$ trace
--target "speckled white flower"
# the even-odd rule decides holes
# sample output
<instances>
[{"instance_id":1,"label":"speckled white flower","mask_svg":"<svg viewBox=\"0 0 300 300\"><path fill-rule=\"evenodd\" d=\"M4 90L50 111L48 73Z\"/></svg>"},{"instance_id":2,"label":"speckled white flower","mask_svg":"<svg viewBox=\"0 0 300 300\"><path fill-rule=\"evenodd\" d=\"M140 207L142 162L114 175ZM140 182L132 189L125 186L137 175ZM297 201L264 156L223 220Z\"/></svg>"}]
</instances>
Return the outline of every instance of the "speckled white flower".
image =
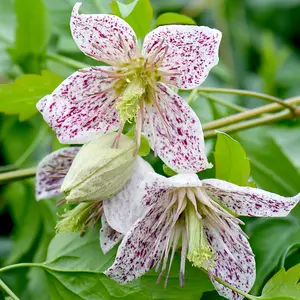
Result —
<instances>
[{"instance_id":1,"label":"speckled white flower","mask_svg":"<svg viewBox=\"0 0 300 300\"><path fill-rule=\"evenodd\" d=\"M208 165L204 147L203 134L200 122L193 111L183 99L167 86L171 85L183 89L191 89L200 85L208 75L210 69L218 63L218 50L222 34L217 30L202 26L180 25L161 26L148 34L145 38L141 53L137 45L137 38L132 28L123 20L116 16L103 14L78 14L81 3L77 3L73 10L70 24L73 37L79 48L87 55L111 66L86 68L76 72L69 77L50 95L40 101L37 106L44 118L56 133L61 143L85 143L92 140L96 136L119 129L120 134L126 121L136 123L135 135L139 145L141 133L148 137L151 147L169 167L178 172L195 172L205 169Z\"/></svg>"},{"instance_id":2,"label":"speckled white flower","mask_svg":"<svg viewBox=\"0 0 300 300\"><path fill-rule=\"evenodd\" d=\"M246 236L239 225L243 223L228 210L240 215L265 217L269 216L276 217L285 217L299 201L300 194L294 197L288 198L258 189L249 187L242 187L217 179L208 179L200 181L196 174L181 174L168 178L152 173L147 176L135 197L141 199L148 208L144 215L135 222L120 244L114 264L104 274L121 283L126 283L142 275L155 265L157 271L161 266L161 271L158 282L166 270L168 261L170 259L165 281L166 285L174 255L180 240L181 252L180 285L183 286L186 257L196 267L203 268L207 270L214 285L219 294L229 299L243 299L240 295L215 281L214 276L218 277L230 284L245 292L250 290L255 280L255 260Z\"/></svg>"},{"instance_id":3,"label":"speckled white flower","mask_svg":"<svg viewBox=\"0 0 300 300\"><path fill-rule=\"evenodd\" d=\"M132 225L144 212L146 208L139 198L134 198L133 195L138 186L148 172L153 172L152 167L140 157L138 156L131 176L120 192L108 199L100 199L96 201L81 202L73 209L61 216L65 218L58 222L57 227L58 231L79 231L83 235L89 226L95 226L101 218L100 241L101 248L104 253L108 252L115 244L119 242ZM81 147L71 147L60 149L46 156L38 165L36 177L36 200L45 199L61 195L61 186L66 175L69 170L74 159ZM111 216L118 216L118 222ZM119 208L119 204L122 205L122 209Z\"/></svg>"}]
</instances>

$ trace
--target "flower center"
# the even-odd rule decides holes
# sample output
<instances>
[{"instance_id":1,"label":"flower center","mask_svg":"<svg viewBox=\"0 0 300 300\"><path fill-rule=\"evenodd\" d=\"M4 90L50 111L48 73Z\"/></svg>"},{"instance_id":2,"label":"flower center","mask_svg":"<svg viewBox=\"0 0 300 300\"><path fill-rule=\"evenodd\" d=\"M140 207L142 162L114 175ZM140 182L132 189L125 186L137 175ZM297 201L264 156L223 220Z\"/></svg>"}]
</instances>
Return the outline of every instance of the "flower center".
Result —
<instances>
[{"instance_id":1,"label":"flower center","mask_svg":"<svg viewBox=\"0 0 300 300\"><path fill-rule=\"evenodd\" d=\"M180 285L183 286L184 278L185 264L186 258L196 267L206 269L209 273L216 264L217 257L206 235L207 230L216 232L225 231L233 241L238 241L237 237L230 224L236 225L242 222L232 215L214 200L209 197L205 190L201 187L191 187L189 188L178 188L170 192L165 200L168 204L161 216L152 229L155 230L161 227L160 233L154 246L155 251L164 240L164 243L161 256L156 266L156 272L162 266L158 281L161 279L166 267L170 252L171 252L168 273L165 280L165 287L167 283L175 251L177 250L181 236L181 256L180 279ZM221 239L219 243L225 243Z\"/></svg>"},{"instance_id":2,"label":"flower center","mask_svg":"<svg viewBox=\"0 0 300 300\"><path fill-rule=\"evenodd\" d=\"M123 63L118 67L117 72L120 76L114 85L114 90L117 97L119 97L117 101L116 106L121 123L130 122L135 122L142 101L148 103L152 102L153 89L155 89L156 82L160 80L161 76L157 67L140 56L139 58L133 59L129 62Z\"/></svg>"},{"instance_id":3,"label":"flower center","mask_svg":"<svg viewBox=\"0 0 300 300\"><path fill-rule=\"evenodd\" d=\"M123 96L121 96L119 101L116 104L116 109L117 109L120 121L123 125L127 120L130 123L134 121L135 123L140 105L140 101L142 101L143 96L145 92L145 89L141 80L137 79L134 79L134 81L129 83L125 89L123 93Z\"/></svg>"},{"instance_id":4,"label":"flower center","mask_svg":"<svg viewBox=\"0 0 300 300\"><path fill-rule=\"evenodd\" d=\"M208 269L212 268L215 264L216 257L212 249L207 240L206 236L204 232L203 222L196 213L195 207L193 205L189 200L185 212L185 221L187 229L188 247L188 251L187 258L192 262L193 266L200 268Z\"/></svg>"}]
</instances>

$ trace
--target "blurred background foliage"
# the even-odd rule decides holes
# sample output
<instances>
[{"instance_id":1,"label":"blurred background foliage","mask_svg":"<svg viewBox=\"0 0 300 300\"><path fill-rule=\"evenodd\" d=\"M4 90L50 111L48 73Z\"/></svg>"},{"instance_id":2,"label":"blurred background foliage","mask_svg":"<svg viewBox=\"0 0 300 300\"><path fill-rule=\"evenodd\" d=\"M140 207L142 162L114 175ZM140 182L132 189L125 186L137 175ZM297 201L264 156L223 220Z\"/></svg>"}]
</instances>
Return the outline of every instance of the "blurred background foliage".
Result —
<instances>
[{"instance_id":1,"label":"blurred background foliage","mask_svg":"<svg viewBox=\"0 0 300 300\"><path fill-rule=\"evenodd\" d=\"M72 66L73 60L90 65L98 64L80 52L73 40L69 28L70 13L76 0L0 0L0 84L0 126L0 171L36 166L39 160L47 154L61 147L52 132L35 109L35 104L41 97L50 92L67 76L77 69ZM217 28L223 32L219 65L215 67L203 86L212 87L225 87L258 91L285 99L300 94L300 39L299 30L300 0L175 0L169 1L151 0L155 18L166 12L177 12L190 17L198 24ZM34 198L34 179L29 179L0 186L0 264L5 265L21 262L41 262L45 260L49 243L53 236L57 213L55 202L47 201L37 203ZM300 123L295 119L236 133L232 136L240 142L250 160L251 178L257 186L286 196L292 196L300 191ZM283 266L288 268L300 262L300 210L299 206L285 219L245 219L250 242L256 255L257 269L257 280L252 292L259 295L266 281ZM58 299L47 283L43 271L38 269L19 269L3 274L3 278L21 299ZM192 104L202 123L235 113L232 109L199 96ZM218 94L219 99L251 109L266 103L262 100L246 97ZM82 9L83 13L110 13L112 9L108 0L85 0ZM163 172L161 161L150 154L147 158L159 172ZM210 160L214 161L213 152L215 140L211 139L206 142ZM206 292L201 299L222 299L214 292ZM203 293L199 293L184 299L199 299ZM62 56L71 59L68 64L63 62ZM174 293L168 298L177 300L178 294ZM215 169L201 175L214 175ZM233 167L237 163L234 158L231 162ZM157 299L165 299L157 294Z\"/></svg>"}]
</instances>

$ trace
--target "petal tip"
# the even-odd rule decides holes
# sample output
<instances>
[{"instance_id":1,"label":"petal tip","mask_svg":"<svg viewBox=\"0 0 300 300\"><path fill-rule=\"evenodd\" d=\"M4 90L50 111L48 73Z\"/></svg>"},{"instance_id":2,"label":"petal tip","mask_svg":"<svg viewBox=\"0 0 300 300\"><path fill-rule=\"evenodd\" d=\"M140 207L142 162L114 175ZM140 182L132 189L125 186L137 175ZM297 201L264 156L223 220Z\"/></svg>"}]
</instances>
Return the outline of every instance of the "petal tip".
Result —
<instances>
[{"instance_id":1,"label":"petal tip","mask_svg":"<svg viewBox=\"0 0 300 300\"><path fill-rule=\"evenodd\" d=\"M75 3L75 4L73 8L72 14L78 15L80 13L78 13L80 8L82 4L82 2L79 2Z\"/></svg>"}]
</instances>

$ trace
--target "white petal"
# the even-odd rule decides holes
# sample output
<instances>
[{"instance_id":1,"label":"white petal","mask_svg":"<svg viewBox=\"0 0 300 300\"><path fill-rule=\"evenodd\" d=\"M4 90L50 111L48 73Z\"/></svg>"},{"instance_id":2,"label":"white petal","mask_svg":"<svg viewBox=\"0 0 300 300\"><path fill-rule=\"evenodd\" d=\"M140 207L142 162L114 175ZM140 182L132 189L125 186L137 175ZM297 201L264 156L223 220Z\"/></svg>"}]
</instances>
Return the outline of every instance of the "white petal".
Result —
<instances>
[{"instance_id":1,"label":"white petal","mask_svg":"<svg viewBox=\"0 0 300 300\"><path fill-rule=\"evenodd\" d=\"M45 157L41 160L37 167L36 178L36 183L35 192L37 200L45 199L60 195L61 194L60 189L65 176L67 173L76 155L80 149L80 147L69 147L67 148L63 148L51 153Z\"/></svg>"},{"instance_id":2,"label":"white petal","mask_svg":"<svg viewBox=\"0 0 300 300\"><path fill-rule=\"evenodd\" d=\"M131 177L122 190L112 198L103 201L104 211L107 221L111 227L118 231L123 233L123 234L127 233L136 220L142 216L143 216L146 211L146 207L143 203L140 198L135 196L135 194L142 180L147 177L147 173L154 171L150 164L144 160L140 157L138 157Z\"/></svg>"},{"instance_id":3,"label":"white petal","mask_svg":"<svg viewBox=\"0 0 300 300\"><path fill-rule=\"evenodd\" d=\"M160 57L166 52L161 65L162 67L170 72L175 72L180 74L178 75L171 75L169 78L176 86L182 89L191 89L200 85L206 78L211 68L218 63L218 50L222 35L220 31L203 26L179 25L171 25L169 26L161 26L149 33L145 38L143 48L145 55L149 58L157 52L159 47L162 47L157 56Z\"/></svg>"},{"instance_id":4,"label":"white petal","mask_svg":"<svg viewBox=\"0 0 300 300\"><path fill-rule=\"evenodd\" d=\"M203 186L209 196L221 202L234 212L240 215L250 216L265 217L271 216L276 217L283 217L289 214L290 211L296 206L300 199L300 193L294 197L285 197L259 189L250 187L242 187L222 180L214 179L207 179L202 181Z\"/></svg>"},{"instance_id":5,"label":"white petal","mask_svg":"<svg viewBox=\"0 0 300 300\"><path fill-rule=\"evenodd\" d=\"M211 271L213 275L220 278L228 283L245 292L248 293L252 287L254 283L256 275L254 254L252 254L252 250L248 241L241 233L239 228L227 223L231 230L231 233L237 238L233 239L229 232L223 232L214 230L211 226L205 226L205 231L208 241L214 250L217 258L215 266ZM243 297L230 289L213 280L214 285L219 294L227 299L236 300L244 299Z\"/></svg>"},{"instance_id":6,"label":"white petal","mask_svg":"<svg viewBox=\"0 0 300 300\"><path fill-rule=\"evenodd\" d=\"M100 246L104 254L105 254L111 250L116 244L122 240L123 236L124 235L119 232L116 231L108 225L105 215L104 213L101 218L100 240Z\"/></svg>"},{"instance_id":7,"label":"white petal","mask_svg":"<svg viewBox=\"0 0 300 300\"><path fill-rule=\"evenodd\" d=\"M164 244L165 236L158 240L160 234L164 224L164 222L156 229L155 224L164 210L159 204L156 208L151 208L145 216L137 220L130 230L125 236L120 245L113 265L103 273L122 284L129 282L143 275L153 267L161 255Z\"/></svg>"},{"instance_id":8,"label":"white petal","mask_svg":"<svg viewBox=\"0 0 300 300\"><path fill-rule=\"evenodd\" d=\"M60 142L64 144L77 144L86 143L98 136L116 130L119 126L119 122L117 117L117 113L114 107L115 101L114 91L111 89L114 82L114 79L108 77L104 72L114 70L110 67L94 67L80 70L74 73L61 83L47 99L46 105L44 98L38 102L37 107L42 114L45 120L55 132Z\"/></svg>"},{"instance_id":9,"label":"white petal","mask_svg":"<svg viewBox=\"0 0 300 300\"><path fill-rule=\"evenodd\" d=\"M108 63L129 61L131 57L135 56L137 50L136 41L136 36L132 28L123 20L117 16L105 14L77 14L82 3L76 3L73 10L70 22L71 30L74 39L81 51L97 60Z\"/></svg>"},{"instance_id":10,"label":"white petal","mask_svg":"<svg viewBox=\"0 0 300 300\"><path fill-rule=\"evenodd\" d=\"M145 114L143 130L149 141L151 147L157 154L170 168L179 173L197 172L205 169L211 167L207 160L205 149L203 133L200 121L193 110L189 107L185 100L172 91L164 85L159 84L157 94L157 103L159 109L150 104L145 106Z\"/></svg>"}]
</instances>

